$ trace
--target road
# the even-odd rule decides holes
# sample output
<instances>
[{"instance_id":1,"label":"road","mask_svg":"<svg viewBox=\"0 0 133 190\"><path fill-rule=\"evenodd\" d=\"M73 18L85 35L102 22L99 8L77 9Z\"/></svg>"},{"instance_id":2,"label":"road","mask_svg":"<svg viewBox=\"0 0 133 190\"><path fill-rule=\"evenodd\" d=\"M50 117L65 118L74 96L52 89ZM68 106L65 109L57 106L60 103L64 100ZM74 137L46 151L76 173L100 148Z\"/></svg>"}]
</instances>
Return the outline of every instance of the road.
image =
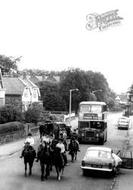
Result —
<instances>
[{"instance_id":1,"label":"road","mask_svg":"<svg viewBox=\"0 0 133 190\"><path fill-rule=\"evenodd\" d=\"M82 151L78 153L78 160L73 163L70 162L70 158L68 154L68 160L70 164L69 166L65 167L64 174L61 181L57 181L56 176L56 174L54 168L51 174L51 175L47 181L41 182L40 177L40 167L39 163L34 163L33 171L33 175L29 177L25 177L24 174L24 165L22 159L19 158L20 154L20 152L16 153L10 157L3 159L0 160L0 164L1 168L0 173L0 190L38 190L36 189L43 190L45 189L50 190L84 190L88 189L93 190L109 190L110 187L113 179L105 176L91 176L91 175L84 177L80 168L80 163L83 156L86 150L89 145L84 145L82 144L80 148L81 150ZM115 148L116 146L120 148L122 147L127 138L127 131L118 131L115 126L117 119L120 115L121 114L110 114L108 117L108 139L107 143L103 146L107 146ZM77 120L71 122L74 127L77 126Z\"/></svg>"}]
</instances>

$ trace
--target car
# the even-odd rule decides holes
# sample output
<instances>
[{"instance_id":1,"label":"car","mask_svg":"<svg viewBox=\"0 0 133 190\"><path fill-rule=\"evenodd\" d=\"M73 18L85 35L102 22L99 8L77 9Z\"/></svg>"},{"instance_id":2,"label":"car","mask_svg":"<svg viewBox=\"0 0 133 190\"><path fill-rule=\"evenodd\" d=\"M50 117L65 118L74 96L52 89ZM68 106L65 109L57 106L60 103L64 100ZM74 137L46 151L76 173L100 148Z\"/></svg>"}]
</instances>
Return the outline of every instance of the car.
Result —
<instances>
[{"instance_id":1,"label":"car","mask_svg":"<svg viewBox=\"0 0 133 190\"><path fill-rule=\"evenodd\" d=\"M118 129L124 129L128 130L129 128L130 119L127 117L123 117L125 116L121 117L118 119L117 126Z\"/></svg>"},{"instance_id":2,"label":"car","mask_svg":"<svg viewBox=\"0 0 133 190\"><path fill-rule=\"evenodd\" d=\"M98 146L91 146L93 147L88 147L84 156L81 162L81 166L80 166L83 172L83 175L85 175L87 171L96 171L107 172L114 175L119 172L121 164L122 164L122 160L121 159L118 155L114 154L112 149L108 147Z\"/></svg>"}]
</instances>

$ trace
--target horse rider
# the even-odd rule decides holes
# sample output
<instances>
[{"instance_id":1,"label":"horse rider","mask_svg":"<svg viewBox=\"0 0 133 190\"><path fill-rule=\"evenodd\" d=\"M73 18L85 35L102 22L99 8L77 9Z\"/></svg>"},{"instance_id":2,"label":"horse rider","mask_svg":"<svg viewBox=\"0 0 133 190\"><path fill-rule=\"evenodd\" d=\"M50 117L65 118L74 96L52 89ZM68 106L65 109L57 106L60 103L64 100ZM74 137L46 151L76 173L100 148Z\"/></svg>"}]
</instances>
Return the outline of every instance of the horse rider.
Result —
<instances>
[{"instance_id":1,"label":"horse rider","mask_svg":"<svg viewBox=\"0 0 133 190\"><path fill-rule=\"evenodd\" d=\"M65 146L63 142L63 138L59 138L58 140L58 144L57 142L56 147L60 148L61 150L62 158L63 156L65 166L69 165L68 164L67 161L68 163L67 158Z\"/></svg>"},{"instance_id":2,"label":"horse rider","mask_svg":"<svg viewBox=\"0 0 133 190\"><path fill-rule=\"evenodd\" d=\"M33 146L35 142L33 137L31 133L28 133L28 135L24 143L24 145L27 141L28 142L30 143L30 146Z\"/></svg>"},{"instance_id":3,"label":"horse rider","mask_svg":"<svg viewBox=\"0 0 133 190\"><path fill-rule=\"evenodd\" d=\"M33 136L32 138L32 134L30 133L28 133L27 138L26 137L23 147L24 145L24 149L22 151L20 158L24 157L23 156L23 154L26 147L27 149L27 146L30 146L30 149L34 150L33 146L35 142Z\"/></svg>"},{"instance_id":4,"label":"horse rider","mask_svg":"<svg viewBox=\"0 0 133 190\"><path fill-rule=\"evenodd\" d=\"M50 142L50 140L49 136L47 132L45 132L42 136L40 140L40 144L44 141L48 143Z\"/></svg>"},{"instance_id":5,"label":"horse rider","mask_svg":"<svg viewBox=\"0 0 133 190\"><path fill-rule=\"evenodd\" d=\"M80 151L79 145L79 141L78 143L77 139L74 138L76 137L72 137L70 141L69 146L68 148L69 152L73 151L73 147L76 151Z\"/></svg>"},{"instance_id":6,"label":"horse rider","mask_svg":"<svg viewBox=\"0 0 133 190\"><path fill-rule=\"evenodd\" d=\"M78 134L77 129L74 129L71 135L71 137L74 137L77 141L78 139Z\"/></svg>"}]
</instances>

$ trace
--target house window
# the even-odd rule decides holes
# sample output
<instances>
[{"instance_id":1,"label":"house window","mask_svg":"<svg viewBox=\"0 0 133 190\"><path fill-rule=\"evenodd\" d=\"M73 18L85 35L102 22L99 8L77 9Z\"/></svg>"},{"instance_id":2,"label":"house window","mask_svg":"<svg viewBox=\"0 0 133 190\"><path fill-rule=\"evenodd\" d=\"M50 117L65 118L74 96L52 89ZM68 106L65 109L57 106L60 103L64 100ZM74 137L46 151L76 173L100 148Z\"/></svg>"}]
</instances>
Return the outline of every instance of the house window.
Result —
<instances>
[{"instance_id":1,"label":"house window","mask_svg":"<svg viewBox=\"0 0 133 190\"><path fill-rule=\"evenodd\" d=\"M27 88L24 92L24 97L27 98L28 96L29 90Z\"/></svg>"},{"instance_id":2,"label":"house window","mask_svg":"<svg viewBox=\"0 0 133 190\"><path fill-rule=\"evenodd\" d=\"M34 89L33 93L33 97L36 98L37 98L37 90Z\"/></svg>"}]
</instances>

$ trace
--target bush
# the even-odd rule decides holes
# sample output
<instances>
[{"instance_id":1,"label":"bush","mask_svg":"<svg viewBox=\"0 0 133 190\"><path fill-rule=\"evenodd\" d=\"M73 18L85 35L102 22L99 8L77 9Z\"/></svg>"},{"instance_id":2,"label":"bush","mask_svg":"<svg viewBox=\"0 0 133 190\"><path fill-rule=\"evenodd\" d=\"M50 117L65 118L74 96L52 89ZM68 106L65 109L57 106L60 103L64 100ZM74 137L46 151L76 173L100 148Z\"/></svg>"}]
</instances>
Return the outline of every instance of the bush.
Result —
<instances>
[{"instance_id":1,"label":"bush","mask_svg":"<svg viewBox=\"0 0 133 190\"><path fill-rule=\"evenodd\" d=\"M1 124L4 123L16 121L22 121L23 119L23 114L21 110L17 107L11 105L7 105L5 106L0 108L0 122Z\"/></svg>"},{"instance_id":2,"label":"bush","mask_svg":"<svg viewBox=\"0 0 133 190\"><path fill-rule=\"evenodd\" d=\"M19 122L8 122L10 123L0 124L0 134L12 133L18 131L24 131L25 127L23 123Z\"/></svg>"},{"instance_id":3,"label":"bush","mask_svg":"<svg viewBox=\"0 0 133 190\"><path fill-rule=\"evenodd\" d=\"M26 110L24 114L26 124L27 123L32 123L37 124L40 120L42 118L43 110L44 112L42 105L40 105L36 103L32 104L32 106L28 108L27 112Z\"/></svg>"}]
</instances>

